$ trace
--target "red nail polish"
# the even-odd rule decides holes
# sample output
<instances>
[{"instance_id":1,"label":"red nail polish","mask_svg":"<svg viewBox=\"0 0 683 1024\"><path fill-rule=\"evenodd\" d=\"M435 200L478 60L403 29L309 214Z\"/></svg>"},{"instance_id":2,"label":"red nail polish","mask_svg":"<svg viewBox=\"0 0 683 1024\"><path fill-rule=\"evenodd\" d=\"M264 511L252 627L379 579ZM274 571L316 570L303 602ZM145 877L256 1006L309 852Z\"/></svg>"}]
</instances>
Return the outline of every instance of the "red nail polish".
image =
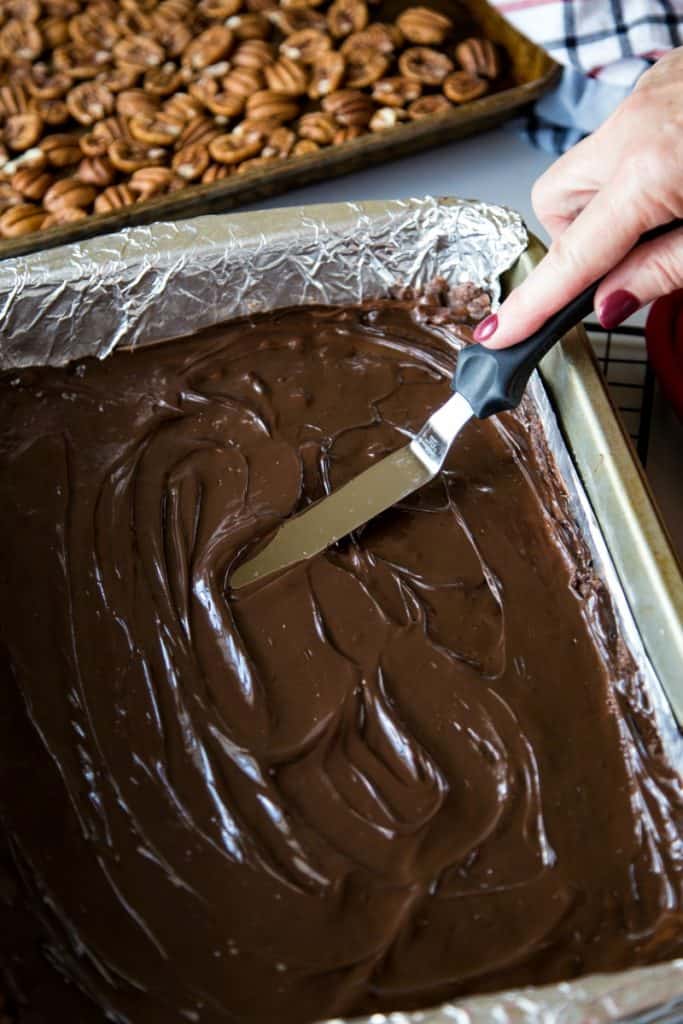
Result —
<instances>
[{"instance_id":1,"label":"red nail polish","mask_svg":"<svg viewBox=\"0 0 683 1024\"><path fill-rule=\"evenodd\" d=\"M480 342L487 340L494 334L498 326L498 318L495 314L487 317L477 325L473 332L473 337L475 341Z\"/></svg>"},{"instance_id":2,"label":"red nail polish","mask_svg":"<svg viewBox=\"0 0 683 1024\"><path fill-rule=\"evenodd\" d=\"M605 329L614 329L637 310L640 304L637 298L629 291L620 289L607 296L601 305L598 314L599 321Z\"/></svg>"}]
</instances>

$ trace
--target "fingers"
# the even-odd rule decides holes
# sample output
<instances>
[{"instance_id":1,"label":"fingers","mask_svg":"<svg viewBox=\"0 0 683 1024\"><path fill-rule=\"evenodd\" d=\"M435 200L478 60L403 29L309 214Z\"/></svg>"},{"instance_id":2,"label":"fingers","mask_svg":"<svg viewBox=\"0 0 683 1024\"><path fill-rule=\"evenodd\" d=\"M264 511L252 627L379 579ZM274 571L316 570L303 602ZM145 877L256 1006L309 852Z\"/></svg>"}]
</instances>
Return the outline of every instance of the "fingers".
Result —
<instances>
[{"instance_id":1,"label":"fingers","mask_svg":"<svg viewBox=\"0 0 683 1024\"><path fill-rule=\"evenodd\" d=\"M557 160L536 182L532 190L532 205L538 218L553 240L577 217L601 186L604 179L598 172L608 172L604 162L596 158L594 151L594 135L580 142Z\"/></svg>"},{"instance_id":2,"label":"fingers","mask_svg":"<svg viewBox=\"0 0 683 1024\"><path fill-rule=\"evenodd\" d=\"M637 247L613 270L601 284L596 294L595 309L601 324L610 329L615 327L640 307L683 286L683 228L664 237Z\"/></svg>"},{"instance_id":3,"label":"fingers","mask_svg":"<svg viewBox=\"0 0 683 1024\"><path fill-rule=\"evenodd\" d=\"M591 283L621 262L644 230L668 219L664 213L659 220L651 213L639 194L635 176L631 175L626 181L612 183L596 195L587 206L552 245L547 255L523 283L515 289L501 307L495 319L491 317L480 323L474 333L475 341L485 341L492 348L503 348L521 341L539 328L546 319Z\"/></svg>"}]
</instances>

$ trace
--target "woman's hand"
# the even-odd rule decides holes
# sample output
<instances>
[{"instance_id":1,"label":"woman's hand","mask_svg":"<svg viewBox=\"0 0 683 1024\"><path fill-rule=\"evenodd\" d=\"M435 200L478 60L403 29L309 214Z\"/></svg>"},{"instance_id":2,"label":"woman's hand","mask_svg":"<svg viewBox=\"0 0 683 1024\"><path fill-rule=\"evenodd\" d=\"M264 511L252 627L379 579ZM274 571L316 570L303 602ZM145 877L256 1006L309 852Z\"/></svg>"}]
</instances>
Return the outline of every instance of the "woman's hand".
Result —
<instances>
[{"instance_id":1,"label":"woman's hand","mask_svg":"<svg viewBox=\"0 0 683 1024\"><path fill-rule=\"evenodd\" d=\"M498 349L523 340L538 328L545 319L599 277L608 274L596 293L595 311L604 327L614 327L644 304L683 286L683 229L630 251L644 231L683 216L683 47L670 52L642 76L635 91L598 130L565 154L538 180L531 195L535 212L553 240L547 256L503 304L497 314L479 323L473 337Z\"/></svg>"}]
</instances>

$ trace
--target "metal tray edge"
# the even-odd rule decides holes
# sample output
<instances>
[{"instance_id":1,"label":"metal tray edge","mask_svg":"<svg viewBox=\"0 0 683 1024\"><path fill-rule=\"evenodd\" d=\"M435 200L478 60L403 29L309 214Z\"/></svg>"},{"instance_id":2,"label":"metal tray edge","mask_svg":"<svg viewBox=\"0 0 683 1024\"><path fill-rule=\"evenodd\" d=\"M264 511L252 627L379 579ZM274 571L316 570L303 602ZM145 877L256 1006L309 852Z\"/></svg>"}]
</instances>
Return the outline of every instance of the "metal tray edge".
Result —
<instances>
[{"instance_id":1,"label":"metal tray edge","mask_svg":"<svg viewBox=\"0 0 683 1024\"><path fill-rule=\"evenodd\" d=\"M645 647L679 722L683 721L683 575L653 495L615 410L584 331L581 327L572 330L541 364L541 376L558 413L561 427L597 519ZM542 258L545 248L538 238L529 233L529 246L506 279L508 289L520 281Z\"/></svg>"}]
</instances>

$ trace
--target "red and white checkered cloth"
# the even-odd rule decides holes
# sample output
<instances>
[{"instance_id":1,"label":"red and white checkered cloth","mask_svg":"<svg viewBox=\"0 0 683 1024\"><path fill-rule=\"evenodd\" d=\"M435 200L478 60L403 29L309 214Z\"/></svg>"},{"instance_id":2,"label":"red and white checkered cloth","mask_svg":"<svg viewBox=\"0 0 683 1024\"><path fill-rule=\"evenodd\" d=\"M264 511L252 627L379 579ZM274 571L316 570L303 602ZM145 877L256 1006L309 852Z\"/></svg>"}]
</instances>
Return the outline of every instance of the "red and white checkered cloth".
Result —
<instances>
[{"instance_id":1,"label":"red and white checkered cloth","mask_svg":"<svg viewBox=\"0 0 683 1024\"><path fill-rule=\"evenodd\" d=\"M597 127L632 89L640 75L659 57L668 50L683 44L683 0L492 0L499 11L523 33L544 47L565 69L558 90L540 101L528 122L522 126L532 141L554 152L560 152Z\"/></svg>"}]
</instances>

